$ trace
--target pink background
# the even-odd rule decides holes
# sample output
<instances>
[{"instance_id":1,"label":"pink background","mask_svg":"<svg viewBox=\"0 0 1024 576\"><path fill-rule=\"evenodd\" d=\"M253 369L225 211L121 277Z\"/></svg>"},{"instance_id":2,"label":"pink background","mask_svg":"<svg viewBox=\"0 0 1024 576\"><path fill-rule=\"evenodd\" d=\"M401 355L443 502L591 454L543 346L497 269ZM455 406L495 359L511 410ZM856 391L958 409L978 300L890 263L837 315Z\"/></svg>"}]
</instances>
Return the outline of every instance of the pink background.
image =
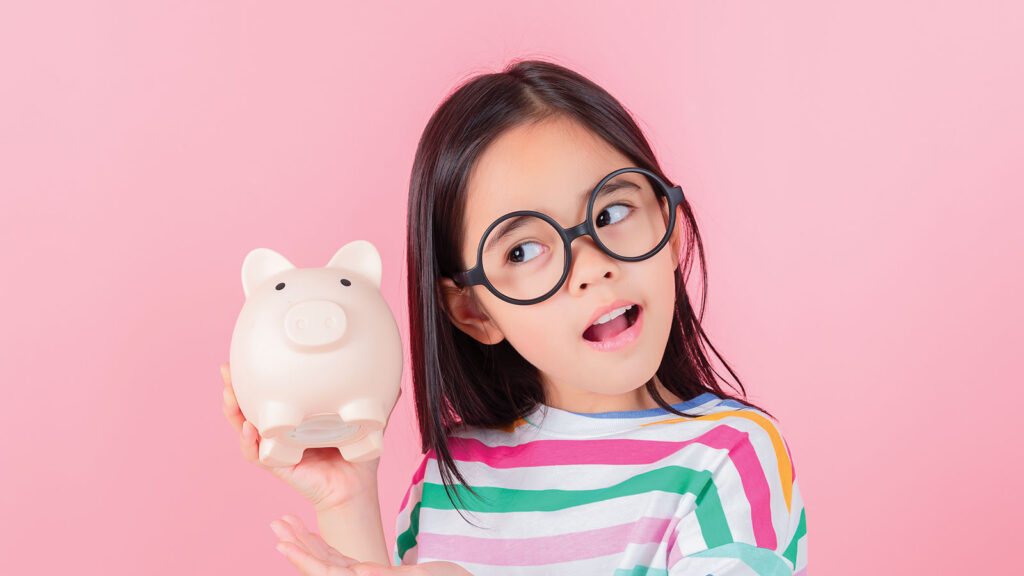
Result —
<instances>
[{"instance_id":1,"label":"pink background","mask_svg":"<svg viewBox=\"0 0 1024 576\"><path fill-rule=\"evenodd\" d=\"M1021 451L1014 425L1021 399L1022 249L1024 13L1014 2L605 2L434 3L149 1L141 2L5 2L0 9L0 254L3 263L0 419L7 433L0 472L0 573L214 574L292 572L267 524L288 511L315 525L311 506L284 483L241 459L236 435L222 416L220 374L243 295L239 267L250 248L271 246L300 266L321 266L344 242L365 237L377 245L385 259L384 290L407 340L404 233L408 178L418 137L434 107L463 79L523 55L551 59L584 73L613 93L640 119L669 175L682 184L699 217L710 261L707 330L757 402L777 414L793 453L808 511L810 566L820 575L990 573L1010 565L1019 530ZM420 454L407 369L404 394L387 431L380 498L390 547L394 537L394 516Z\"/></svg>"}]
</instances>

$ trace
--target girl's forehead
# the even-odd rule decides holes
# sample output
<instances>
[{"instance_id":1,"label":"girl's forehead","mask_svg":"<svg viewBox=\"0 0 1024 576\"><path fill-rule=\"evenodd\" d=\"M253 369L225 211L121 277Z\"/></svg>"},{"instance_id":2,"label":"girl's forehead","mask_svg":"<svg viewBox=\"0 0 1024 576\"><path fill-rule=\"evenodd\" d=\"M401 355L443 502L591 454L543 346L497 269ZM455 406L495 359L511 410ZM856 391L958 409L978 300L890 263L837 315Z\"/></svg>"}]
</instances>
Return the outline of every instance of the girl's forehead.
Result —
<instances>
[{"instance_id":1,"label":"girl's forehead","mask_svg":"<svg viewBox=\"0 0 1024 576\"><path fill-rule=\"evenodd\" d=\"M576 122L558 119L511 128L493 141L478 159L470 174L467 191L466 214L470 243L474 242L492 222L503 215L516 210L536 210L548 214L565 225L577 224L585 212L587 196L596 184L611 171L631 165L627 158L605 141Z\"/></svg>"}]
</instances>

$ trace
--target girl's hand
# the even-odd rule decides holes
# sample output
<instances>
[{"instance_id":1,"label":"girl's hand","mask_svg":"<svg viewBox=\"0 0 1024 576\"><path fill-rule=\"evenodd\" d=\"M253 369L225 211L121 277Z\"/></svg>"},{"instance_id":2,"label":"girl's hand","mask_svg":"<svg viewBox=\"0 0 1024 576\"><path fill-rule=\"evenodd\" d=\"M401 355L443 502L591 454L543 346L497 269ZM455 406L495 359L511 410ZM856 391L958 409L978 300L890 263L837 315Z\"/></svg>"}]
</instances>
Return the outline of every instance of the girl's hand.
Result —
<instances>
[{"instance_id":1,"label":"girl's hand","mask_svg":"<svg viewBox=\"0 0 1024 576\"><path fill-rule=\"evenodd\" d=\"M292 466L272 467L259 462L259 450L260 436L254 425L246 420L239 407L231 383L229 363L221 364L221 372L224 383L223 400L223 411L227 419L240 435L241 450L245 459L267 470L296 489L320 511L361 498L377 499L377 473L379 458L359 463L351 463L344 459L337 448L312 448L306 449L300 462Z\"/></svg>"},{"instance_id":2,"label":"girl's hand","mask_svg":"<svg viewBox=\"0 0 1024 576\"><path fill-rule=\"evenodd\" d=\"M469 572L456 564L448 562L430 562L414 565L390 567L371 562L361 563L354 559L343 555L329 545L317 534L309 532L300 518L290 515L286 515L272 522L271 527L279 539L277 548L304 576L382 576L399 574L408 575L451 576L472 576Z\"/></svg>"}]
</instances>

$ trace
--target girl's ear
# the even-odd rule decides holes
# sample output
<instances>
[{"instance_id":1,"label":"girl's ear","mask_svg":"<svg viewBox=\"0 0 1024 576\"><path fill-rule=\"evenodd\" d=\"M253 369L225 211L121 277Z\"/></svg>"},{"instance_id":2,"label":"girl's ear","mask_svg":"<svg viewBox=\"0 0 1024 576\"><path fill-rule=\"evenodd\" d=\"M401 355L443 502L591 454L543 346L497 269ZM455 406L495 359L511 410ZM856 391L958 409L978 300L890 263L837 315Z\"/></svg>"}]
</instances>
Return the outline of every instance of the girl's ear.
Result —
<instances>
[{"instance_id":1,"label":"girl's ear","mask_svg":"<svg viewBox=\"0 0 1024 576\"><path fill-rule=\"evenodd\" d=\"M459 289L450 278L441 278L441 288L445 303L445 310L452 323L462 331L481 343L489 345L497 344L505 339L502 332L480 307L473 296L471 289L467 287Z\"/></svg>"},{"instance_id":2,"label":"girl's ear","mask_svg":"<svg viewBox=\"0 0 1024 576\"><path fill-rule=\"evenodd\" d=\"M676 218L669 244L675 257L674 270L679 267L683 255L682 251L683 241L683 230L684 232L682 206L676 206Z\"/></svg>"}]
</instances>

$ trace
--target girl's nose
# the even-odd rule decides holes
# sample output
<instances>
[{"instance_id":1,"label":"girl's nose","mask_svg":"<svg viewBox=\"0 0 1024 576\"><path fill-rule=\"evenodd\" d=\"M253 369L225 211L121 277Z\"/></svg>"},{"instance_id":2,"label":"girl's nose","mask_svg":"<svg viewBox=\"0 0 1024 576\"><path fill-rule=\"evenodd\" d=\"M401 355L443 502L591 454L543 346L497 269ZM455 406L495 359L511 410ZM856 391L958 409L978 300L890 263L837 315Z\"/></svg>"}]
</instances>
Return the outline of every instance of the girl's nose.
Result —
<instances>
[{"instance_id":1,"label":"girl's nose","mask_svg":"<svg viewBox=\"0 0 1024 576\"><path fill-rule=\"evenodd\" d=\"M573 242L571 267L566 281L569 287L570 294L578 294L587 288L590 284L606 279L617 278L620 270L618 261L607 254L590 238L585 236L577 239Z\"/></svg>"}]
</instances>

